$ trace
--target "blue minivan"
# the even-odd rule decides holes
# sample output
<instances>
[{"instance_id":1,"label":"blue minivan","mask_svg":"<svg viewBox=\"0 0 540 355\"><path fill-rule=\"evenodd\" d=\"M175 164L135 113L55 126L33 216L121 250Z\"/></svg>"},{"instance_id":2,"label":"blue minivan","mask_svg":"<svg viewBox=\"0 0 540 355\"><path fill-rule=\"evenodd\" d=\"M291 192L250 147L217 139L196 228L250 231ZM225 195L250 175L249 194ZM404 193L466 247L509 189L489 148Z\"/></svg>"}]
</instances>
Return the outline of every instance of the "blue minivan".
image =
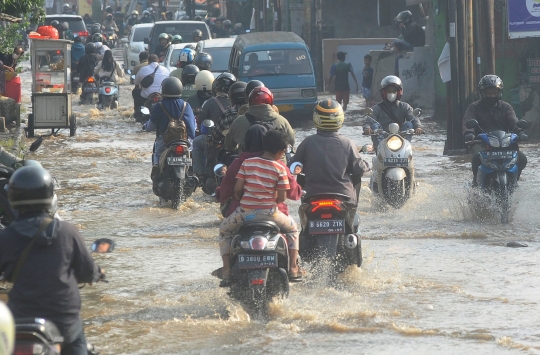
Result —
<instances>
[{"instance_id":1,"label":"blue minivan","mask_svg":"<svg viewBox=\"0 0 540 355\"><path fill-rule=\"evenodd\" d=\"M246 82L253 80L260 80L271 90L274 96L274 103L278 108L281 114L287 117L312 117L313 110L317 102L317 90L313 64L307 46L299 36L291 32L257 32L239 35L234 42L229 61L229 71L235 75L237 79Z\"/></svg>"}]
</instances>

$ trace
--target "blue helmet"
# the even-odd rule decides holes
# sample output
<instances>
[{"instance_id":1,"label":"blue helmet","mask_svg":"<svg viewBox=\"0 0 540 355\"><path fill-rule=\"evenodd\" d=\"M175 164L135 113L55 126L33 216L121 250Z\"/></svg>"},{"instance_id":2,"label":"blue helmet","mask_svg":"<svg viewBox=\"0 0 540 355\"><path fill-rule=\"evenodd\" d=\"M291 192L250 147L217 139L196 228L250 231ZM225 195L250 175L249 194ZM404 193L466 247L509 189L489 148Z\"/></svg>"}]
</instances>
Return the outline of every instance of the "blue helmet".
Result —
<instances>
[{"instance_id":1,"label":"blue helmet","mask_svg":"<svg viewBox=\"0 0 540 355\"><path fill-rule=\"evenodd\" d=\"M185 48L180 52L179 58L179 62L185 65L192 64L196 53L193 49Z\"/></svg>"}]
</instances>

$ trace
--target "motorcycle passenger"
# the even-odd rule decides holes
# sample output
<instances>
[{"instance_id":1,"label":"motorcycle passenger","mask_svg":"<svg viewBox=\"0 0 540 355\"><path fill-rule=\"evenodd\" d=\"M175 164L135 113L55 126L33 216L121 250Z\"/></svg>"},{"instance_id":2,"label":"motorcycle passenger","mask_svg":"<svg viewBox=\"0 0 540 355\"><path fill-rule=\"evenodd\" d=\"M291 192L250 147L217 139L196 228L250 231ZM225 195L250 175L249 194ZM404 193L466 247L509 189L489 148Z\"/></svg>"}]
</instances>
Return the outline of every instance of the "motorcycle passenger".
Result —
<instances>
[{"instance_id":1,"label":"motorcycle passenger","mask_svg":"<svg viewBox=\"0 0 540 355\"><path fill-rule=\"evenodd\" d=\"M78 35L74 39L74 44L72 45L71 54L72 68L76 68L80 59L85 53L85 46L82 44L81 39Z\"/></svg>"},{"instance_id":2,"label":"motorcycle passenger","mask_svg":"<svg viewBox=\"0 0 540 355\"><path fill-rule=\"evenodd\" d=\"M148 65L143 67L138 71L134 80L134 84L142 88L138 97L135 97L138 92L133 91L134 101L136 107L144 106L144 105L150 94L160 91L163 81L170 75L168 69L158 64L158 58L155 54L151 54L148 59ZM155 73L153 81L151 85L146 88L141 86L141 81L147 76L153 74L151 73Z\"/></svg>"},{"instance_id":3,"label":"motorcycle passenger","mask_svg":"<svg viewBox=\"0 0 540 355\"><path fill-rule=\"evenodd\" d=\"M390 123L397 123L400 127L400 131L408 128L412 125L417 136L423 133L422 125L419 119L413 115L413 108L407 103L400 101L403 93L403 88L401 80L395 76L387 76L381 81L380 88L380 95L384 100L372 107L373 111L373 117L367 119L363 126L364 135L372 135L377 128L381 128L388 133ZM379 142L378 136L371 136L376 150L378 146ZM379 123L382 127L378 127ZM374 118L377 122L373 121Z\"/></svg>"},{"instance_id":4,"label":"motorcycle passenger","mask_svg":"<svg viewBox=\"0 0 540 355\"><path fill-rule=\"evenodd\" d=\"M104 22L109 14L113 15L113 10L112 6L107 6L105 9L105 10L102 15L102 21L100 22Z\"/></svg>"},{"instance_id":5,"label":"motorcycle passenger","mask_svg":"<svg viewBox=\"0 0 540 355\"><path fill-rule=\"evenodd\" d=\"M352 176L359 178L370 169L367 163L361 158L357 148L352 140L338 133L344 122L344 113L342 108L336 100L320 100L314 109L313 120L318 133L305 138L298 147L292 161L302 163L305 176L305 184L303 188L306 192L306 197L321 193L337 193L350 196L353 204L357 204L355 189Z\"/></svg>"},{"instance_id":6,"label":"motorcycle passenger","mask_svg":"<svg viewBox=\"0 0 540 355\"><path fill-rule=\"evenodd\" d=\"M103 60L98 63L95 68L94 72L98 77L100 81L104 78L108 78L117 85L118 83L118 77L123 77L124 72L121 66L117 64L112 55L112 51L108 50L104 54ZM101 108L102 104L102 95L98 93L98 108Z\"/></svg>"},{"instance_id":7,"label":"motorcycle passenger","mask_svg":"<svg viewBox=\"0 0 540 355\"><path fill-rule=\"evenodd\" d=\"M137 24L139 24L139 20L138 18L139 14L137 10L133 10L131 13L131 15L127 20L127 25L131 27L132 27Z\"/></svg>"},{"instance_id":8,"label":"motorcycle passenger","mask_svg":"<svg viewBox=\"0 0 540 355\"><path fill-rule=\"evenodd\" d=\"M196 94L197 90L195 85L195 81L196 77L199 72L199 70L194 64L190 64L183 68L181 80L184 86L183 94L182 95L182 99L187 100L193 95Z\"/></svg>"},{"instance_id":9,"label":"motorcycle passenger","mask_svg":"<svg viewBox=\"0 0 540 355\"><path fill-rule=\"evenodd\" d=\"M154 22L151 16L150 17L150 12L147 10L145 10L144 9L142 18L140 19L140 23L152 23Z\"/></svg>"},{"instance_id":10,"label":"motorcycle passenger","mask_svg":"<svg viewBox=\"0 0 540 355\"><path fill-rule=\"evenodd\" d=\"M248 105L249 99L249 95L254 88L257 87L264 87L265 85L262 81L256 80L252 80L247 83L244 93L245 95L245 104L241 106L240 107L238 111L238 116L243 115L247 112L249 108L249 103Z\"/></svg>"},{"instance_id":11,"label":"motorcycle passenger","mask_svg":"<svg viewBox=\"0 0 540 355\"><path fill-rule=\"evenodd\" d=\"M480 81L478 85L478 90L481 96L481 100L471 103L465 113L463 120L463 131L465 143L474 140L477 135L483 132L491 132L497 130L501 130L507 132L513 132L519 135L519 141L528 141L528 136L525 131L515 126L518 120L512 106L508 103L501 100L503 92L503 82L497 75L486 75ZM473 181L473 186L477 186L477 173L481 162L479 153L484 150L481 144L475 144L471 147L472 159ZM518 179L527 163L527 158L523 152L518 149L518 158L517 162L518 170ZM473 119L477 120L480 126L475 129L470 129L466 128L465 123Z\"/></svg>"},{"instance_id":12,"label":"motorcycle passenger","mask_svg":"<svg viewBox=\"0 0 540 355\"><path fill-rule=\"evenodd\" d=\"M239 81L232 85L229 89L228 96L231 104L225 112L216 120L214 128L212 132L212 142L220 142L224 140L225 136L223 133L224 131L229 129L233 122L237 117L239 108L246 104L245 97L245 92L247 84L245 82Z\"/></svg>"},{"instance_id":13,"label":"motorcycle passenger","mask_svg":"<svg viewBox=\"0 0 540 355\"><path fill-rule=\"evenodd\" d=\"M179 58L177 62L177 69L171 71L170 76L178 77L181 81L182 79L182 72L184 67L192 63L196 54L194 50L186 48L184 48L180 53ZM187 84L183 82L183 86Z\"/></svg>"},{"instance_id":14,"label":"motorcycle passenger","mask_svg":"<svg viewBox=\"0 0 540 355\"><path fill-rule=\"evenodd\" d=\"M139 64L133 67L132 71L132 75L136 75L141 68L148 65L148 61L149 55L147 51L144 51L139 54Z\"/></svg>"},{"instance_id":15,"label":"motorcycle passenger","mask_svg":"<svg viewBox=\"0 0 540 355\"><path fill-rule=\"evenodd\" d=\"M208 53L204 52L200 52L198 53L197 53L193 61L193 64L197 66L201 71L204 70L210 71L212 67L213 61L212 56Z\"/></svg>"},{"instance_id":16,"label":"motorcycle passenger","mask_svg":"<svg viewBox=\"0 0 540 355\"><path fill-rule=\"evenodd\" d=\"M219 230L219 243L223 264L222 273L223 279L219 286L226 287L231 283L230 276L231 270L230 263L231 241L239 227L246 221L263 221L270 220L277 224L282 233L286 235L289 249L289 281L302 281L297 262L299 242L298 238L299 234L297 225L293 218L284 214L277 208L277 204L286 201L287 190L291 188L285 166L279 162L287 148L287 137L277 130L269 130L263 137L263 156L247 159L243 162L236 177L236 182L234 188L234 198L240 201L240 207L221 222Z\"/></svg>"},{"instance_id":17,"label":"motorcycle passenger","mask_svg":"<svg viewBox=\"0 0 540 355\"><path fill-rule=\"evenodd\" d=\"M79 73L80 81L84 84L89 77L93 77L95 68L100 59L98 54L94 53L96 47L94 43L87 43L85 46L85 53L80 59L78 64L77 69ZM81 102L84 94L81 91Z\"/></svg>"},{"instance_id":18,"label":"motorcycle passenger","mask_svg":"<svg viewBox=\"0 0 540 355\"><path fill-rule=\"evenodd\" d=\"M163 62L167 53L168 49L170 45L170 36L166 33L161 33L159 36L159 43L156 47L154 51L154 55L155 54L159 57L159 62Z\"/></svg>"},{"instance_id":19,"label":"motorcycle passenger","mask_svg":"<svg viewBox=\"0 0 540 355\"><path fill-rule=\"evenodd\" d=\"M186 126L186 132L189 140L192 141L195 137L196 121L191 106L180 98L182 94L182 82L178 79L173 77L164 79L162 83L161 92L163 96L163 101L153 107L149 121L143 125L143 130L148 131L156 131L156 137L152 157L152 168L151 177L153 181L153 189L156 190L157 186L157 180L156 178L159 174L159 159L166 147L162 134L166 131L169 121L168 117L177 118L184 112L182 119Z\"/></svg>"},{"instance_id":20,"label":"motorcycle passenger","mask_svg":"<svg viewBox=\"0 0 540 355\"><path fill-rule=\"evenodd\" d=\"M62 24L58 23L60 22L56 20L53 20L50 25L56 29L57 29L59 37L57 38L60 39L64 39L64 29L62 25Z\"/></svg>"},{"instance_id":21,"label":"motorcycle passenger","mask_svg":"<svg viewBox=\"0 0 540 355\"><path fill-rule=\"evenodd\" d=\"M281 131L285 135L287 144L294 146L295 140L295 132L290 125L287 119L275 112L273 108L273 95L269 89L265 87L256 87L250 92L248 100L249 107L247 112L243 115L239 115L233 122L225 138L225 144L227 151L234 151L238 148L239 153L244 152L244 139L247 129L252 125L257 123L265 125L268 129Z\"/></svg>"},{"instance_id":22,"label":"motorcycle passenger","mask_svg":"<svg viewBox=\"0 0 540 355\"><path fill-rule=\"evenodd\" d=\"M181 35L174 35L172 38L172 44L181 44L183 43L183 39Z\"/></svg>"},{"instance_id":23,"label":"motorcycle passenger","mask_svg":"<svg viewBox=\"0 0 540 355\"><path fill-rule=\"evenodd\" d=\"M202 39L203 34L201 30L197 29L193 31L191 35L192 37L192 42L198 42L202 40L203 38Z\"/></svg>"},{"instance_id":24,"label":"motorcycle passenger","mask_svg":"<svg viewBox=\"0 0 540 355\"><path fill-rule=\"evenodd\" d=\"M69 40L73 40L74 38L74 36L72 32L69 28L69 26L68 22L64 22L62 23L63 33L64 39Z\"/></svg>"},{"instance_id":25,"label":"motorcycle passenger","mask_svg":"<svg viewBox=\"0 0 540 355\"><path fill-rule=\"evenodd\" d=\"M407 10L399 13L394 20L397 25L398 25L404 40L413 47L420 47L425 45L425 32L423 28L419 25L413 21L413 17L411 12Z\"/></svg>"},{"instance_id":26,"label":"motorcycle passenger","mask_svg":"<svg viewBox=\"0 0 540 355\"><path fill-rule=\"evenodd\" d=\"M26 166L17 170L12 176L9 183L8 196L11 205L18 213L16 220L0 232L0 274L4 273L6 280L13 283L13 287L10 291L8 305L15 318L44 318L53 322L58 328L64 338L61 354L87 355L88 351L80 316L81 302L78 283L93 283L99 281L105 272L95 263L75 225L52 217L55 208L54 203L53 180L47 171L40 167Z\"/></svg>"}]
</instances>

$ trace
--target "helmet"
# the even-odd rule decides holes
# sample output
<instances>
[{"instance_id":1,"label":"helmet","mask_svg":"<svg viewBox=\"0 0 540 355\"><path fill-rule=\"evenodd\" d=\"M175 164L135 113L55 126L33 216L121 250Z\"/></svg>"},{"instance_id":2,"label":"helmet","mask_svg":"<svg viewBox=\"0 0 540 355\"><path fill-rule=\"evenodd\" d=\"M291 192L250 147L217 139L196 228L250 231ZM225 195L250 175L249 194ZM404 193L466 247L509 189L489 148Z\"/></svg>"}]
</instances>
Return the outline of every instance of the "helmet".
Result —
<instances>
[{"instance_id":1,"label":"helmet","mask_svg":"<svg viewBox=\"0 0 540 355\"><path fill-rule=\"evenodd\" d=\"M14 349L15 333L15 326L14 319L10 311L6 305L2 302L0 302L0 354L12 354Z\"/></svg>"},{"instance_id":2,"label":"helmet","mask_svg":"<svg viewBox=\"0 0 540 355\"><path fill-rule=\"evenodd\" d=\"M252 80L248 82L246 87L245 90L245 98L246 104L249 100L249 96L252 90L257 87L265 87L265 84L262 82L258 80Z\"/></svg>"},{"instance_id":3,"label":"helmet","mask_svg":"<svg viewBox=\"0 0 540 355\"><path fill-rule=\"evenodd\" d=\"M183 41L183 39L181 35L174 35L172 38L172 42L173 44L182 43Z\"/></svg>"},{"instance_id":4,"label":"helmet","mask_svg":"<svg viewBox=\"0 0 540 355\"><path fill-rule=\"evenodd\" d=\"M196 77L199 72L199 68L192 64L188 64L183 68L182 75L182 83L185 85L191 85L195 84Z\"/></svg>"},{"instance_id":5,"label":"helmet","mask_svg":"<svg viewBox=\"0 0 540 355\"><path fill-rule=\"evenodd\" d=\"M200 16L195 16L194 20L197 21L202 21L202 17Z\"/></svg>"},{"instance_id":6,"label":"helmet","mask_svg":"<svg viewBox=\"0 0 540 355\"><path fill-rule=\"evenodd\" d=\"M212 66L212 56L209 54L205 52L199 52L195 57L193 63L194 64L201 70L210 70Z\"/></svg>"},{"instance_id":7,"label":"helmet","mask_svg":"<svg viewBox=\"0 0 540 355\"><path fill-rule=\"evenodd\" d=\"M501 78L495 75L485 75L480 81L478 84L478 89L483 100L485 97L484 90L490 88L496 88L500 90L498 98L500 99L502 98L503 88L503 82Z\"/></svg>"},{"instance_id":8,"label":"helmet","mask_svg":"<svg viewBox=\"0 0 540 355\"><path fill-rule=\"evenodd\" d=\"M107 14L106 19L110 21L114 18L113 17L112 13L108 13L110 14Z\"/></svg>"},{"instance_id":9,"label":"helmet","mask_svg":"<svg viewBox=\"0 0 540 355\"><path fill-rule=\"evenodd\" d=\"M150 14L151 13L147 10L144 10L143 12L143 16L149 16Z\"/></svg>"},{"instance_id":10,"label":"helmet","mask_svg":"<svg viewBox=\"0 0 540 355\"><path fill-rule=\"evenodd\" d=\"M188 48L184 48L180 53L179 60L181 63L192 64L194 60L196 53L194 50Z\"/></svg>"},{"instance_id":11,"label":"helmet","mask_svg":"<svg viewBox=\"0 0 540 355\"><path fill-rule=\"evenodd\" d=\"M63 10L66 11L71 9L70 5L68 4L64 4L63 6Z\"/></svg>"},{"instance_id":12,"label":"helmet","mask_svg":"<svg viewBox=\"0 0 540 355\"><path fill-rule=\"evenodd\" d=\"M219 92L223 92L228 93L229 90L232 85L237 81L236 77L232 74L227 72L225 72L221 74L214 80L212 89L214 93Z\"/></svg>"},{"instance_id":13,"label":"helmet","mask_svg":"<svg viewBox=\"0 0 540 355\"><path fill-rule=\"evenodd\" d=\"M185 44L184 49L190 49L195 50L195 46L192 44L190 43L186 45ZM196 53L196 51L194 55L195 57Z\"/></svg>"},{"instance_id":14,"label":"helmet","mask_svg":"<svg viewBox=\"0 0 540 355\"><path fill-rule=\"evenodd\" d=\"M133 15L138 16L139 16L139 14L137 10L133 10L131 13L132 17Z\"/></svg>"},{"instance_id":15,"label":"helmet","mask_svg":"<svg viewBox=\"0 0 540 355\"><path fill-rule=\"evenodd\" d=\"M171 11L167 11L165 15L167 19L172 19L173 17L173 12Z\"/></svg>"},{"instance_id":16,"label":"helmet","mask_svg":"<svg viewBox=\"0 0 540 355\"><path fill-rule=\"evenodd\" d=\"M69 26L68 22L63 22L62 24L62 28L65 30L69 30Z\"/></svg>"},{"instance_id":17,"label":"helmet","mask_svg":"<svg viewBox=\"0 0 540 355\"><path fill-rule=\"evenodd\" d=\"M103 38L101 34L99 33L95 33L92 37L92 41L95 42L102 42L103 40Z\"/></svg>"},{"instance_id":18,"label":"helmet","mask_svg":"<svg viewBox=\"0 0 540 355\"><path fill-rule=\"evenodd\" d=\"M214 76L213 75L210 71L206 70L202 70L196 75L195 80L196 91L209 91L212 89L212 85L214 80Z\"/></svg>"},{"instance_id":19,"label":"helmet","mask_svg":"<svg viewBox=\"0 0 540 355\"><path fill-rule=\"evenodd\" d=\"M229 28L232 26L232 22L229 20L227 19L223 21L223 24L224 28L228 29Z\"/></svg>"},{"instance_id":20,"label":"helmet","mask_svg":"<svg viewBox=\"0 0 540 355\"><path fill-rule=\"evenodd\" d=\"M55 27L55 28L59 26L60 25L59 21L55 20L54 19L51 23L51 26Z\"/></svg>"},{"instance_id":21,"label":"helmet","mask_svg":"<svg viewBox=\"0 0 540 355\"><path fill-rule=\"evenodd\" d=\"M73 42L74 41L76 43L81 43L81 39L80 36L74 36Z\"/></svg>"},{"instance_id":22,"label":"helmet","mask_svg":"<svg viewBox=\"0 0 540 355\"><path fill-rule=\"evenodd\" d=\"M54 190L53 181L49 173L41 167L35 166L24 166L14 172L9 182L8 193L8 198L10 205L16 210L22 209L38 211L52 208L54 197Z\"/></svg>"},{"instance_id":23,"label":"helmet","mask_svg":"<svg viewBox=\"0 0 540 355\"><path fill-rule=\"evenodd\" d=\"M197 36L202 38L203 34L201 30L197 29L193 31L191 35L193 36L191 37L197 37Z\"/></svg>"},{"instance_id":24,"label":"helmet","mask_svg":"<svg viewBox=\"0 0 540 355\"><path fill-rule=\"evenodd\" d=\"M256 105L260 105L264 104L273 105L274 101L273 95L269 89L263 86L263 87L259 86L259 87L254 88L249 95L249 99L248 100L249 106Z\"/></svg>"},{"instance_id":25,"label":"helmet","mask_svg":"<svg viewBox=\"0 0 540 355\"><path fill-rule=\"evenodd\" d=\"M342 126L344 121L344 113L341 105L337 101L330 99L322 100L318 102L314 110L313 116L313 120L316 128L320 130L327 131L335 131L339 130Z\"/></svg>"},{"instance_id":26,"label":"helmet","mask_svg":"<svg viewBox=\"0 0 540 355\"><path fill-rule=\"evenodd\" d=\"M112 13L113 11L113 10L112 6L107 6L105 11L108 13Z\"/></svg>"},{"instance_id":27,"label":"helmet","mask_svg":"<svg viewBox=\"0 0 540 355\"><path fill-rule=\"evenodd\" d=\"M164 79L161 85L161 93L163 97L181 97L183 91L183 87L182 83L179 78L173 77L169 77L165 79Z\"/></svg>"},{"instance_id":28,"label":"helmet","mask_svg":"<svg viewBox=\"0 0 540 355\"><path fill-rule=\"evenodd\" d=\"M242 23L237 23L233 26L233 30L237 33L243 32L243 27Z\"/></svg>"},{"instance_id":29,"label":"helmet","mask_svg":"<svg viewBox=\"0 0 540 355\"><path fill-rule=\"evenodd\" d=\"M380 93L382 98L386 100L386 88L391 85L395 86L398 88L397 99L400 100L403 94L403 87L402 82L397 76L389 75L391 76L387 76L381 81L380 88Z\"/></svg>"},{"instance_id":30,"label":"helmet","mask_svg":"<svg viewBox=\"0 0 540 355\"><path fill-rule=\"evenodd\" d=\"M411 11L408 10L400 12L395 18L394 21L397 23L403 22L406 24L410 24L408 23L412 22L412 15Z\"/></svg>"},{"instance_id":31,"label":"helmet","mask_svg":"<svg viewBox=\"0 0 540 355\"><path fill-rule=\"evenodd\" d=\"M230 86L228 93L229 99L231 103L231 106L240 106L246 104L245 93L246 88L247 84L242 81L238 81L236 82Z\"/></svg>"},{"instance_id":32,"label":"helmet","mask_svg":"<svg viewBox=\"0 0 540 355\"><path fill-rule=\"evenodd\" d=\"M96 46L94 43L90 42L85 45L85 53L87 54L91 54L95 52Z\"/></svg>"},{"instance_id":33,"label":"helmet","mask_svg":"<svg viewBox=\"0 0 540 355\"><path fill-rule=\"evenodd\" d=\"M159 36L158 40L165 39L168 41L170 41L170 36L166 33L161 33Z\"/></svg>"}]
</instances>

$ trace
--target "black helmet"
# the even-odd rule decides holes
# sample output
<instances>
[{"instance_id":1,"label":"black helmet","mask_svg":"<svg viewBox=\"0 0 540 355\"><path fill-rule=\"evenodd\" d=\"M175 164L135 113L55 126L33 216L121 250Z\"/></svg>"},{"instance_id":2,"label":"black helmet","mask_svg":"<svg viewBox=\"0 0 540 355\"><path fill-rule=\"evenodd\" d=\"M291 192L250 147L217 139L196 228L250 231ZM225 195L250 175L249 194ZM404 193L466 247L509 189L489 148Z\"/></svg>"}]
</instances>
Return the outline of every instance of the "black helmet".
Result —
<instances>
[{"instance_id":1,"label":"black helmet","mask_svg":"<svg viewBox=\"0 0 540 355\"><path fill-rule=\"evenodd\" d=\"M237 81L236 77L232 74L227 72L225 72L221 74L214 80L213 85L213 90L214 94L217 92L223 92L228 93L229 90L232 85Z\"/></svg>"},{"instance_id":2,"label":"black helmet","mask_svg":"<svg viewBox=\"0 0 540 355\"><path fill-rule=\"evenodd\" d=\"M196 76L199 72L199 68L196 66L192 64L188 64L183 68L182 75L182 83L185 85L193 85L195 82L195 78Z\"/></svg>"},{"instance_id":3,"label":"black helmet","mask_svg":"<svg viewBox=\"0 0 540 355\"><path fill-rule=\"evenodd\" d=\"M67 22L63 22L62 24L62 28L65 30L69 30L69 24Z\"/></svg>"},{"instance_id":4,"label":"black helmet","mask_svg":"<svg viewBox=\"0 0 540 355\"><path fill-rule=\"evenodd\" d=\"M190 42L188 45L187 43L184 47L184 49L188 48L189 49L195 50L196 47L192 44Z\"/></svg>"},{"instance_id":5,"label":"black helmet","mask_svg":"<svg viewBox=\"0 0 540 355\"><path fill-rule=\"evenodd\" d=\"M25 166L15 171L16 172L10 178L8 190L8 199L11 206L16 210L21 210L19 209L38 211L51 209L54 198L54 190L53 181L49 173L41 167L35 166Z\"/></svg>"},{"instance_id":6,"label":"black helmet","mask_svg":"<svg viewBox=\"0 0 540 355\"><path fill-rule=\"evenodd\" d=\"M105 11L108 13L112 13L113 11L113 10L112 6L107 6Z\"/></svg>"},{"instance_id":7,"label":"black helmet","mask_svg":"<svg viewBox=\"0 0 540 355\"><path fill-rule=\"evenodd\" d=\"M58 27L60 25L59 21L55 20L54 19L51 23L51 26L56 27Z\"/></svg>"},{"instance_id":8,"label":"black helmet","mask_svg":"<svg viewBox=\"0 0 540 355\"><path fill-rule=\"evenodd\" d=\"M497 98L501 99L502 98L503 90L503 82L501 78L495 75L485 75L480 81L478 84L478 89L480 93L482 99L485 99L484 89L493 88L499 89L499 97Z\"/></svg>"},{"instance_id":9,"label":"black helmet","mask_svg":"<svg viewBox=\"0 0 540 355\"><path fill-rule=\"evenodd\" d=\"M209 53L203 52L199 52L195 57L193 63L195 65L200 69L198 70L209 70L210 72L212 65L212 57Z\"/></svg>"},{"instance_id":10,"label":"black helmet","mask_svg":"<svg viewBox=\"0 0 540 355\"><path fill-rule=\"evenodd\" d=\"M229 98L230 101L232 106L241 106L247 103L247 102L245 98L245 92L247 84L248 83L246 83L242 81L238 81L231 85L228 92Z\"/></svg>"},{"instance_id":11,"label":"black helmet","mask_svg":"<svg viewBox=\"0 0 540 355\"><path fill-rule=\"evenodd\" d=\"M257 87L261 87L259 86L265 87L265 85L262 81L256 80L252 80L248 82L246 87L245 90L245 98L246 104L248 101L249 95L254 88Z\"/></svg>"},{"instance_id":12,"label":"black helmet","mask_svg":"<svg viewBox=\"0 0 540 355\"><path fill-rule=\"evenodd\" d=\"M92 37L92 41L95 42L102 42L103 40L103 38L101 34L99 33L95 33Z\"/></svg>"},{"instance_id":13,"label":"black helmet","mask_svg":"<svg viewBox=\"0 0 540 355\"><path fill-rule=\"evenodd\" d=\"M191 35L193 36L191 37L197 37L197 36L202 38L203 34L201 30L197 29L193 31Z\"/></svg>"},{"instance_id":14,"label":"black helmet","mask_svg":"<svg viewBox=\"0 0 540 355\"><path fill-rule=\"evenodd\" d=\"M80 36L75 36L73 40L75 43L81 43L81 39Z\"/></svg>"},{"instance_id":15,"label":"black helmet","mask_svg":"<svg viewBox=\"0 0 540 355\"><path fill-rule=\"evenodd\" d=\"M175 98L181 97L183 91L183 87L182 83L179 78L173 77L169 77L164 80L163 81L161 85L161 93L163 97L177 97Z\"/></svg>"},{"instance_id":16,"label":"black helmet","mask_svg":"<svg viewBox=\"0 0 540 355\"><path fill-rule=\"evenodd\" d=\"M408 10L400 12L395 18L394 21L397 23L404 22L405 24L409 24L413 20L411 11Z\"/></svg>"},{"instance_id":17,"label":"black helmet","mask_svg":"<svg viewBox=\"0 0 540 355\"><path fill-rule=\"evenodd\" d=\"M224 28L228 29L231 28L232 24L233 23L229 20L227 19L223 21L223 24Z\"/></svg>"},{"instance_id":18,"label":"black helmet","mask_svg":"<svg viewBox=\"0 0 540 355\"><path fill-rule=\"evenodd\" d=\"M171 11L167 11L166 14L166 18L169 19L173 19L173 12Z\"/></svg>"},{"instance_id":19,"label":"black helmet","mask_svg":"<svg viewBox=\"0 0 540 355\"><path fill-rule=\"evenodd\" d=\"M194 20L197 21L202 21L202 17L200 16L195 16Z\"/></svg>"},{"instance_id":20,"label":"black helmet","mask_svg":"<svg viewBox=\"0 0 540 355\"><path fill-rule=\"evenodd\" d=\"M85 45L85 53L87 54L91 54L95 52L96 46L94 43L90 42Z\"/></svg>"}]
</instances>

